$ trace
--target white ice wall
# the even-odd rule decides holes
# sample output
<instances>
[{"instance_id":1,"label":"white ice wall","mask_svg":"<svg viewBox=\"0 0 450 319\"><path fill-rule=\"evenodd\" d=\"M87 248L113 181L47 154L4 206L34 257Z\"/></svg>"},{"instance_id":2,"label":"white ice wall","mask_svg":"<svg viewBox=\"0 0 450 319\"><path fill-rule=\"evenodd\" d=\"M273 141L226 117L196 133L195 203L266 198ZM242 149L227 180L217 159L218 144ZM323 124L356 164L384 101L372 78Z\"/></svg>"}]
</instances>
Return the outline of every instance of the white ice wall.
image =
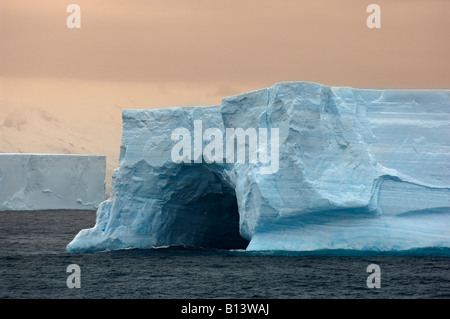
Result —
<instances>
[{"instance_id":1,"label":"white ice wall","mask_svg":"<svg viewBox=\"0 0 450 319\"><path fill-rule=\"evenodd\" d=\"M105 198L105 182L106 156L39 154L0 154L0 211L19 210L77 209L82 210L95 210Z\"/></svg>"}]
</instances>

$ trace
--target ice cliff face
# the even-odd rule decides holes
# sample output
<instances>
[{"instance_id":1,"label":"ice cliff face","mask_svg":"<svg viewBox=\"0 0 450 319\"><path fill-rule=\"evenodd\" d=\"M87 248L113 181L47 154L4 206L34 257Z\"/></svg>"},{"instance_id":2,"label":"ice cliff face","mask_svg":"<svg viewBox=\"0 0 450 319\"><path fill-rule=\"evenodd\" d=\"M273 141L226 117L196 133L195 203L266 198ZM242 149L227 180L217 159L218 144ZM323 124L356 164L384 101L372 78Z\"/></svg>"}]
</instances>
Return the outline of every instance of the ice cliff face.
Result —
<instances>
[{"instance_id":1,"label":"ice cliff face","mask_svg":"<svg viewBox=\"0 0 450 319\"><path fill-rule=\"evenodd\" d=\"M106 157L102 156L35 154L0 154L0 211L65 209L84 210L96 210L99 204L105 200L105 179Z\"/></svg>"},{"instance_id":2,"label":"ice cliff face","mask_svg":"<svg viewBox=\"0 0 450 319\"><path fill-rule=\"evenodd\" d=\"M129 248L147 248L170 245L180 245L227 248L246 248L250 250L297 250L334 249L400 250L419 247L438 246L450 247L450 91L375 90L329 87L312 83L279 83L273 87L223 99L221 106L146 110L123 110L123 133L119 168L114 172L111 197L99 206L95 227L81 231L67 247L68 252L83 252ZM209 141L198 136L195 125L200 120L203 133L210 129L223 132L228 128L277 128L279 144L277 169L270 174L261 174L265 164L228 162L224 160L208 163L194 145L189 161L175 163L173 159L174 131L180 127L191 133L193 142L200 141L204 150ZM246 150L252 150L248 138Z\"/></svg>"}]
</instances>

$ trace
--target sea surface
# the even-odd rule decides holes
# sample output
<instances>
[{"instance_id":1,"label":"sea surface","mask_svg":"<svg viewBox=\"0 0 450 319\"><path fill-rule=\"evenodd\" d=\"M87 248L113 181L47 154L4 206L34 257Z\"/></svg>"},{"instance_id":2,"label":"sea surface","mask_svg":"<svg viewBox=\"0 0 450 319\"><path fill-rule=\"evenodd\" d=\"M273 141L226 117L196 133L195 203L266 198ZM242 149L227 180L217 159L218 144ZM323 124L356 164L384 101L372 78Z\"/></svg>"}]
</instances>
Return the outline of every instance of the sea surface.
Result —
<instances>
[{"instance_id":1,"label":"sea surface","mask_svg":"<svg viewBox=\"0 0 450 319\"><path fill-rule=\"evenodd\" d=\"M250 252L238 250L193 249L178 247L142 250L128 250L83 254L68 254L64 248L82 228L91 228L95 223L95 211L29 211L25 212L0 212L0 299L31 299L90 298L125 299L202 299L221 298L306 299L405 298L435 299L450 298L450 249L439 249L433 248L393 253L350 251L285 252L281 251ZM367 272L367 267L373 263L380 267L380 288L368 288L367 279L372 274ZM80 266L80 288L68 288L67 279L72 273L66 270L71 263Z\"/></svg>"}]
</instances>

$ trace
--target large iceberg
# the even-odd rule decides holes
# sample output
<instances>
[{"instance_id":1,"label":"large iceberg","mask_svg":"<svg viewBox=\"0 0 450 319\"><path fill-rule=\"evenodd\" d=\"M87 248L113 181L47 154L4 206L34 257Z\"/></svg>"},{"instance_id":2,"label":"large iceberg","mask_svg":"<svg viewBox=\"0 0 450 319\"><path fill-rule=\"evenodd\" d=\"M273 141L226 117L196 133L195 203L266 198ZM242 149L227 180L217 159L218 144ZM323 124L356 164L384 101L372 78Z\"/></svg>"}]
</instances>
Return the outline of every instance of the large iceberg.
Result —
<instances>
[{"instance_id":1,"label":"large iceberg","mask_svg":"<svg viewBox=\"0 0 450 319\"><path fill-rule=\"evenodd\" d=\"M85 252L131 248L146 248L176 245L222 248L245 248L249 250L309 250L324 249L401 250L423 247L450 247L450 90L385 90L332 87L306 82L278 83L272 87L222 99L221 106L123 111L123 133L119 166L113 174L111 197L99 206L95 227L81 231L66 248L70 252ZM225 138L229 128L249 133L244 142L234 142L224 151L210 146L216 139ZM262 155L271 153L270 161L250 161L252 151ZM262 131L256 149L253 144L250 129ZM225 158L232 146L238 154L233 162ZM246 161L238 162L240 144L247 153ZM276 135L278 145L272 144L270 139Z\"/></svg>"},{"instance_id":2,"label":"large iceberg","mask_svg":"<svg viewBox=\"0 0 450 319\"><path fill-rule=\"evenodd\" d=\"M96 210L101 202L105 201L105 182L106 156L44 154L0 154L0 211L69 209L74 210Z\"/></svg>"}]
</instances>

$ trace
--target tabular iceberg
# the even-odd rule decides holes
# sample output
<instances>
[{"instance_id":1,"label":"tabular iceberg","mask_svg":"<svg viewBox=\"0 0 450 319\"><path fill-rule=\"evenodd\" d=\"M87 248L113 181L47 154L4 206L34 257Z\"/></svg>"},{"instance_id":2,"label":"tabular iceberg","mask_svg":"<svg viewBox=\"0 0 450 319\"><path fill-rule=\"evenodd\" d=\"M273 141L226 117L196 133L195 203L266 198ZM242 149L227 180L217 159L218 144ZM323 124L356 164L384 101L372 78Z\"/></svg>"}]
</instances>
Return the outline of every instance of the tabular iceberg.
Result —
<instances>
[{"instance_id":1,"label":"tabular iceberg","mask_svg":"<svg viewBox=\"0 0 450 319\"><path fill-rule=\"evenodd\" d=\"M99 206L95 227L81 231L66 248L70 252L82 252L177 245L258 250L309 250L324 249L401 250L423 247L450 247L450 90L381 90L332 87L306 82L278 83L272 87L222 99L221 106L123 111L123 132L119 168L114 171L111 197ZM227 128L278 128L278 168L271 174L262 174L263 164L259 162L237 162L223 161L206 161L194 146L189 161L176 162L172 159L175 142L172 134L181 127L199 141L194 125L200 119L203 133L209 128L225 132ZM200 142L204 148L209 141L200 135ZM250 141L246 139L245 145L250 151Z\"/></svg>"},{"instance_id":2,"label":"tabular iceberg","mask_svg":"<svg viewBox=\"0 0 450 319\"><path fill-rule=\"evenodd\" d=\"M80 210L96 210L101 202L105 201L105 182L106 156L70 155L48 154L0 154L0 211L35 210L67 209Z\"/></svg>"}]
</instances>

